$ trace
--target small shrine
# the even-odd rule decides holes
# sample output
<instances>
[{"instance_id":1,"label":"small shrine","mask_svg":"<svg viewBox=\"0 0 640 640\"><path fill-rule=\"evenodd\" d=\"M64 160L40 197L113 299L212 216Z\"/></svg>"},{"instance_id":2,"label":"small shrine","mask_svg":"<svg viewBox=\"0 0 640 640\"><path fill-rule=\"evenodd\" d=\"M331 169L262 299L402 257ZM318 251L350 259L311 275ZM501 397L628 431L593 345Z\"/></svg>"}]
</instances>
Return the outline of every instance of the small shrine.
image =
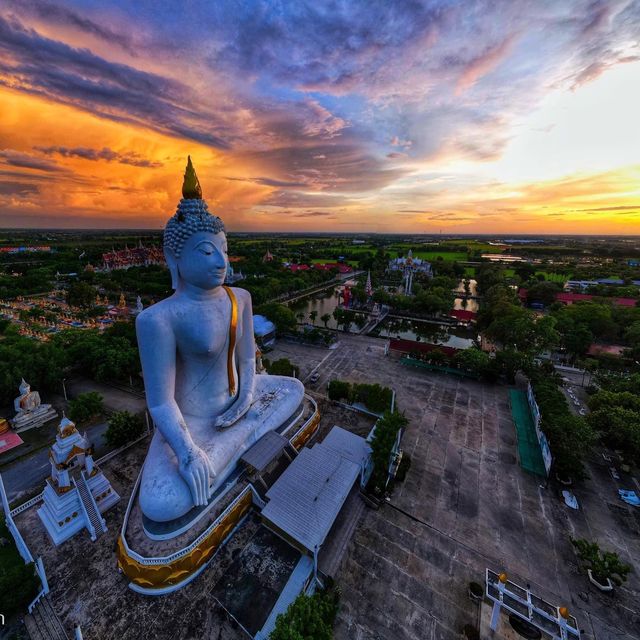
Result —
<instances>
[{"instance_id":1,"label":"small shrine","mask_svg":"<svg viewBox=\"0 0 640 640\"><path fill-rule=\"evenodd\" d=\"M42 404L39 393L31 390L29 383L28 384L23 378L19 387L20 395L14 401L14 407L16 414L11 421L11 426L15 432L19 432L41 426L50 420L57 417L57 413L50 404Z\"/></svg>"},{"instance_id":2,"label":"small shrine","mask_svg":"<svg viewBox=\"0 0 640 640\"><path fill-rule=\"evenodd\" d=\"M102 514L117 502L120 498L93 459L92 448L86 435L81 435L72 421L64 416L57 429L56 440L50 451L51 476L47 478L43 498L43 504L38 510L38 514L53 542L59 545L85 527L94 541L107 528Z\"/></svg>"}]
</instances>

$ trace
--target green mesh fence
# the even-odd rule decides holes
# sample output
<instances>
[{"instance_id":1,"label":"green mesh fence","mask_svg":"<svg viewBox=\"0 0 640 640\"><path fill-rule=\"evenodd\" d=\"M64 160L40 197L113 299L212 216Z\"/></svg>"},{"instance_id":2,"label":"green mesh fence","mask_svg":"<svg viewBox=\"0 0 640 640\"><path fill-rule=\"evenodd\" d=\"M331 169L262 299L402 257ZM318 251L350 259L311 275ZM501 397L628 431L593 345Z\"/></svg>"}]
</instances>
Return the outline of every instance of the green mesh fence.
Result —
<instances>
[{"instance_id":1,"label":"green mesh fence","mask_svg":"<svg viewBox=\"0 0 640 640\"><path fill-rule=\"evenodd\" d=\"M516 426L520 464L523 469L534 474L544 477L546 474L543 460L535 429L527 399L526 393L516 389L510 389L509 393L512 415Z\"/></svg>"}]
</instances>

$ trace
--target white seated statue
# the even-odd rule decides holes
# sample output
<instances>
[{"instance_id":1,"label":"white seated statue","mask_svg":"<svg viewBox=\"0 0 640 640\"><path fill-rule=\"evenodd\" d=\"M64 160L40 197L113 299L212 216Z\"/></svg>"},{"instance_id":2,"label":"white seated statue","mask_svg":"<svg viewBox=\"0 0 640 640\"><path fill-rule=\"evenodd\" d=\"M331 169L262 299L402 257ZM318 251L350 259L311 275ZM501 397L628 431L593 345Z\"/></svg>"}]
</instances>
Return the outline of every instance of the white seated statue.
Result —
<instances>
[{"instance_id":1,"label":"white seated statue","mask_svg":"<svg viewBox=\"0 0 640 640\"><path fill-rule=\"evenodd\" d=\"M16 414L11 421L13 428L17 431L22 431L31 428L40 426L49 420L56 417L57 414L50 404L42 404L39 392L31 390L29 383L22 379L19 387L20 395L14 401L14 407Z\"/></svg>"},{"instance_id":2,"label":"white seated statue","mask_svg":"<svg viewBox=\"0 0 640 640\"><path fill-rule=\"evenodd\" d=\"M303 400L304 388L298 379L256 374L251 297L246 290L223 286L228 267L227 242L222 221L207 210L190 158L183 187L183 196L176 213L167 223L164 234L164 250L175 294L143 310L137 317L136 326L148 407L156 427L143 469L139 497L142 512L150 521L165 522L180 518L195 508L202 508L234 469L240 456L265 433L286 424L297 412Z\"/></svg>"}]
</instances>

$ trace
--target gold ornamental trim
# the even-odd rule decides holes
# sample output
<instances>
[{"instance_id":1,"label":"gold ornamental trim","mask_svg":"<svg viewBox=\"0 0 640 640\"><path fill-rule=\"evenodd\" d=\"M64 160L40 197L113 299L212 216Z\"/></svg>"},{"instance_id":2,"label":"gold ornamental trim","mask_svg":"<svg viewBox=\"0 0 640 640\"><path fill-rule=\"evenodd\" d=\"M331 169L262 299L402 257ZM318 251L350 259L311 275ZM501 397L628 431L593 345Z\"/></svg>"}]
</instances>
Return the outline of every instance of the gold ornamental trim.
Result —
<instances>
[{"instance_id":1,"label":"gold ornamental trim","mask_svg":"<svg viewBox=\"0 0 640 640\"><path fill-rule=\"evenodd\" d=\"M133 584L146 589L160 589L176 585L184 581L194 574L213 557L225 539L246 513L251 509L253 502L252 491L248 490L224 516L205 538L187 554L164 564L143 564L130 556L125 545L122 534L118 538L116 554L119 568Z\"/></svg>"},{"instance_id":2,"label":"gold ornamental trim","mask_svg":"<svg viewBox=\"0 0 640 640\"><path fill-rule=\"evenodd\" d=\"M298 450L305 446L317 430L320 420L320 413L316 411L306 426L297 433L291 441L291 444Z\"/></svg>"},{"instance_id":3,"label":"gold ornamental trim","mask_svg":"<svg viewBox=\"0 0 640 640\"><path fill-rule=\"evenodd\" d=\"M238 315L237 300L231 288L223 285L223 288L226 292L230 300L231 306L231 314L229 332L229 345L227 357L227 369L229 388L229 395L231 396L235 395L236 389L236 383L233 368L233 359L237 336L237 325Z\"/></svg>"}]
</instances>

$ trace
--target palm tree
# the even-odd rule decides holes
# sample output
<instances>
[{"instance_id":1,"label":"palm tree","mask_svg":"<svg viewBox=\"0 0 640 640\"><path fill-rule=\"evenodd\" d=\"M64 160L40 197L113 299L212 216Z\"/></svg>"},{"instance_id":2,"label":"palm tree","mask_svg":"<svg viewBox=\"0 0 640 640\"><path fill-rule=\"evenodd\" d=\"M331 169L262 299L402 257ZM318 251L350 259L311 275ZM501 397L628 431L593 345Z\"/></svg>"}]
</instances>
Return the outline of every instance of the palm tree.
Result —
<instances>
[{"instance_id":1,"label":"palm tree","mask_svg":"<svg viewBox=\"0 0 640 640\"><path fill-rule=\"evenodd\" d=\"M310 310L309 317L310 319L312 324L315 324L315 321L318 315L318 311L316 310L312 310L311 312Z\"/></svg>"},{"instance_id":2,"label":"palm tree","mask_svg":"<svg viewBox=\"0 0 640 640\"><path fill-rule=\"evenodd\" d=\"M329 322L331 318L331 314L327 313L324 313L320 318L320 319L324 324L325 328L327 328L328 322Z\"/></svg>"}]
</instances>

